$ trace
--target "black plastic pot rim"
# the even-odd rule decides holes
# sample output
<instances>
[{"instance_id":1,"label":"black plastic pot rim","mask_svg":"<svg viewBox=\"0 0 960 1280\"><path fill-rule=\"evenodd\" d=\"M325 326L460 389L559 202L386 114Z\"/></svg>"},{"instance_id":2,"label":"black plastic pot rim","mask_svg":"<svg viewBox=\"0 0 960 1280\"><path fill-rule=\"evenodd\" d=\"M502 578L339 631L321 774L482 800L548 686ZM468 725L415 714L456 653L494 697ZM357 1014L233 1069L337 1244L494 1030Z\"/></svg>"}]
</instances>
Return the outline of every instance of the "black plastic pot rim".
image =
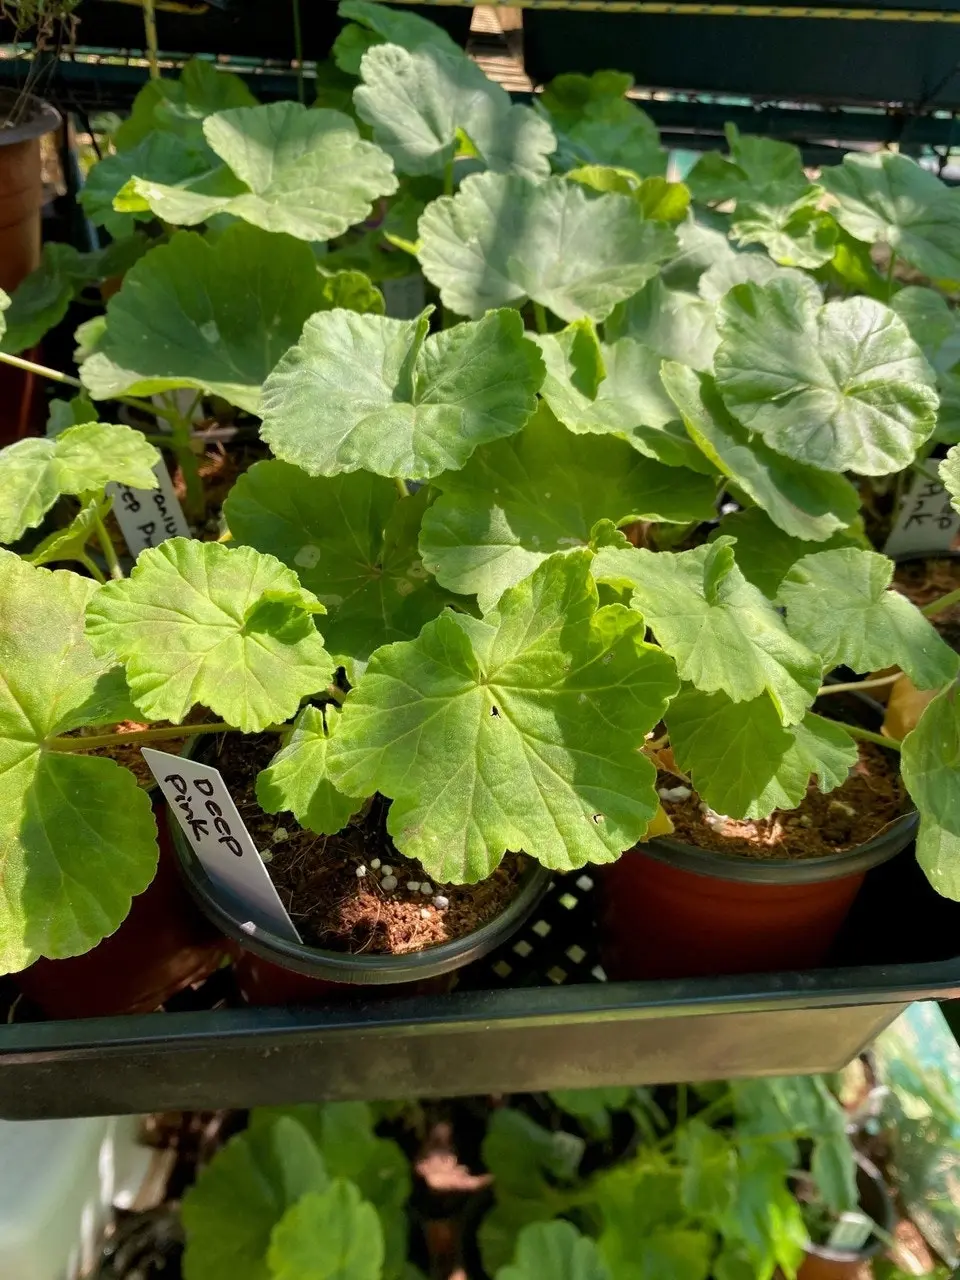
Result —
<instances>
[{"instance_id":1,"label":"black plastic pot rim","mask_svg":"<svg viewBox=\"0 0 960 1280\"><path fill-rule=\"evenodd\" d=\"M843 1250L817 1245L810 1241L804 1246L807 1255L826 1261L851 1264L868 1262L879 1254L885 1246L884 1240L875 1230L864 1246L857 1250ZM855 1157L859 1172L872 1183L884 1211L884 1220L875 1224L888 1238L893 1232L897 1221L893 1204L883 1176L874 1164L858 1152Z\"/></svg>"},{"instance_id":2,"label":"black plastic pot rim","mask_svg":"<svg viewBox=\"0 0 960 1280\"><path fill-rule=\"evenodd\" d=\"M58 128L61 123L61 115L53 106L44 100L32 95L21 95L13 92L0 90L0 147L14 144L44 136ZM18 102L25 103L25 115L18 123L11 125L5 124L7 110Z\"/></svg>"},{"instance_id":3,"label":"black plastic pot rim","mask_svg":"<svg viewBox=\"0 0 960 1280\"><path fill-rule=\"evenodd\" d=\"M191 851L175 817L168 809L167 819L171 837L187 887L204 912L222 932L246 950L280 967L329 982L358 985L383 985L416 982L451 972L485 956L516 932L536 908L551 882L552 871L530 859L514 897L501 913L466 936L419 951L401 955L338 953L288 941L249 921L249 911L235 897L215 886Z\"/></svg>"}]
</instances>

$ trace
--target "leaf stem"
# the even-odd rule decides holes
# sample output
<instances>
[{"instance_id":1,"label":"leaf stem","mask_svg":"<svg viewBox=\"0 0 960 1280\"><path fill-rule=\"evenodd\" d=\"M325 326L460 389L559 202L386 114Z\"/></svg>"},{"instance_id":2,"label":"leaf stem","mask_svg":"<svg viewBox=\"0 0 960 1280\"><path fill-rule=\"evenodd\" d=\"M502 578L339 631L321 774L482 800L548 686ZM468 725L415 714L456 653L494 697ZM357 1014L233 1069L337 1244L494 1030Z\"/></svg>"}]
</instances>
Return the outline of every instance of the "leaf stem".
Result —
<instances>
[{"instance_id":1,"label":"leaf stem","mask_svg":"<svg viewBox=\"0 0 960 1280\"><path fill-rule=\"evenodd\" d=\"M898 257L897 253L891 249L890 258L886 278L886 282L887 302L892 298L894 281L894 272Z\"/></svg>"},{"instance_id":2,"label":"leaf stem","mask_svg":"<svg viewBox=\"0 0 960 1280\"><path fill-rule=\"evenodd\" d=\"M108 580L107 579L95 562L88 556L84 554L78 554L76 558L79 563L83 565L94 579L103 586Z\"/></svg>"},{"instance_id":3,"label":"leaf stem","mask_svg":"<svg viewBox=\"0 0 960 1280\"><path fill-rule=\"evenodd\" d=\"M828 684L821 687L818 691L818 697L850 691L858 692L866 689L883 687L895 683L903 673L898 669L894 674L872 679L841 683Z\"/></svg>"},{"instance_id":4,"label":"leaf stem","mask_svg":"<svg viewBox=\"0 0 960 1280\"><path fill-rule=\"evenodd\" d=\"M837 727L846 730L853 738L873 743L897 752L901 751L901 744L895 740L882 735L842 721L832 721Z\"/></svg>"},{"instance_id":5,"label":"leaf stem","mask_svg":"<svg viewBox=\"0 0 960 1280\"><path fill-rule=\"evenodd\" d=\"M94 526L99 544L108 568L111 577L115 580L122 580L125 576L119 561L112 541L101 517L98 514L95 518Z\"/></svg>"},{"instance_id":6,"label":"leaf stem","mask_svg":"<svg viewBox=\"0 0 960 1280\"><path fill-rule=\"evenodd\" d=\"M547 334L549 331L545 308L542 304L534 301L533 308L537 331L541 334Z\"/></svg>"},{"instance_id":7,"label":"leaf stem","mask_svg":"<svg viewBox=\"0 0 960 1280\"><path fill-rule=\"evenodd\" d=\"M85 390L83 384L80 380L43 365L9 353L0 351L0 362L58 383L81 391ZM156 417L163 416L156 407L147 401L122 395L104 397L104 398L128 405Z\"/></svg>"},{"instance_id":8,"label":"leaf stem","mask_svg":"<svg viewBox=\"0 0 960 1280\"><path fill-rule=\"evenodd\" d=\"M409 497L409 491L406 483L404 479L396 476L395 482L398 492L401 498Z\"/></svg>"},{"instance_id":9,"label":"leaf stem","mask_svg":"<svg viewBox=\"0 0 960 1280\"><path fill-rule=\"evenodd\" d=\"M170 726L124 733L111 733L81 737L53 737L44 743L44 750L60 752L74 752L135 743L161 742L212 733L235 732L235 727L225 722ZM261 732L279 734L289 727L284 725L269 725Z\"/></svg>"},{"instance_id":10,"label":"leaf stem","mask_svg":"<svg viewBox=\"0 0 960 1280\"><path fill-rule=\"evenodd\" d=\"M960 602L960 588L957 588L936 600L928 604L921 609L922 614L926 617L931 617L947 609Z\"/></svg>"}]
</instances>

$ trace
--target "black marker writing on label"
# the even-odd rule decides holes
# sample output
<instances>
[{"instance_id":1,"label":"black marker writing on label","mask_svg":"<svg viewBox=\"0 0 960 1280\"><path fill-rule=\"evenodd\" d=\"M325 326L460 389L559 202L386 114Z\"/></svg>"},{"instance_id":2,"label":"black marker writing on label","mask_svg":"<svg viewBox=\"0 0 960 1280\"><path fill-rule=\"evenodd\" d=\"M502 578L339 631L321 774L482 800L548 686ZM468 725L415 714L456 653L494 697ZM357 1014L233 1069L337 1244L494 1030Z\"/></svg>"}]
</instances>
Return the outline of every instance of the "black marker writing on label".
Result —
<instances>
[{"instance_id":1,"label":"black marker writing on label","mask_svg":"<svg viewBox=\"0 0 960 1280\"><path fill-rule=\"evenodd\" d=\"M224 846L237 857L243 857L243 848L234 836L220 806L211 798L214 793L214 785L208 778L193 778L192 785L199 796L198 800L192 802L189 793L189 785L182 775L172 773L163 779L177 791L176 804L180 809L196 840L209 836L208 817L198 816L206 812L213 821L213 827L218 836L218 843Z\"/></svg>"}]
</instances>

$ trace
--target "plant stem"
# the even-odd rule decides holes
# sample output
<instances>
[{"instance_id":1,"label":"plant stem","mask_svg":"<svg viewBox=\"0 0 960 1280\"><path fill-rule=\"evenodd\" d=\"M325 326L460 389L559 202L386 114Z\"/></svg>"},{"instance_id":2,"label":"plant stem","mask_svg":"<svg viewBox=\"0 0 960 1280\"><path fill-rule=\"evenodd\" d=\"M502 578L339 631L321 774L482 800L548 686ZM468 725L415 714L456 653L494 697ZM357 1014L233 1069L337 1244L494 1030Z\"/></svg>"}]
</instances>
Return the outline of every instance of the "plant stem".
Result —
<instances>
[{"instance_id":1,"label":"plant stem","mask_svg":"<svg viewBox=\"0 0 960 1280\"><path fill-rule=\"evenodd\" d=\"M549 332L547 319L545 309L541 303L535 302L533 304L534 314L537 330L541 334L546 334Z\"/></svg>"},{"instance_id":2,"label":"plant stem","mask_svg":"<svg viewBox=\"0 0 960 1280\"><path fill-rule=\"evenodd\" d=\"M894 674L873 679L824 685L818 691L818 697L849 691L860 691L866 689L883 687L896 682L903 675L902 671L898 670Z\"/></svg>"},{"instance_id":3,"label":"plant stem","mask_svg":"<svg viewBox=\"0 0 960 1280\"><path fill-rule=\"evenodd\" d=\"M83 392L84 388L80 380L24 358L0 351L0 362ZM119 395L105 398L136 408L155 417L162 416L154 405L134 397Z\"/></svg>"},{"instance_id":4,"label":"plant stem","mask_svg":"<svg viewBox=\"0 0 960 1280\"><path fill-rule=\"evenodd\" d=\"M107 579L95 562L89 557L85 555L77 555L78 562L83 565L94 579L102 585L106 583Z\"/></svg>"},{"instance_id":5,"label":"plant stem","mask_svg":"<svg viewBox=\"0 0 960 1280\"><path fill-rule=\"evenodd\" d=\"M925 617L931 617L947 609L960 602L960 587L945 595L925 606L920 610Z\"/></svg>"},{"instance_id":6,"label":"plant stem","mask_svg":"<svg viewBox=\"0 0 960 1280\"><path fill-rule=\"evenodd\" d=\"M395 478L395 482L399 495L403 498L409 496L409 491L406 482L400 477Z\"/></svg>"},{"instance_id":7,"label":"plant stem","mask_svg":"<svg viewBox=\"0 0 960 1280\"><path fill-rule=\"evenodd\" d=\"M894 272L898 257L895 251L891 250L889 263L886 278L887 301L889 302L893 292L894 278Z\"/></svg>"},{"instance_id":8,"label":"plant stem","mask_svg":"<svg viewBox=\"0 0 960 1280\"><path fill-rule=\"evenodd\" d=\"M62 752L74 752L134 743L162 742L190 736L234 731L234 726L223 722L164 727L121 733L112 733L82 737L53 737L44 743L44 750ZM265 733L281 733L289 726L271 725L261 731Z\"/></svg>"},{"instance_id":9,"label":"plant stem","mask_svg":"<svg viewBox=\"0 0 960 1280\"><path fill-rule=\"evenodd\" d=\"M142 5L145 31L146 49L151 79L156 80L160 79L160 74L158 60L158 39L156 23L155 0L142 0Z\"/></svg>"},{"instance_id":10,"label":"plant stem","mask_svg":"<svg viewBox=\"0 0 960 1280\"><path fill-rule=\"evenodd\" d=\"M122 580L125 576L111 539L101 517L97 516L95 520L95 529L98 541L107 564L110 575L114 580Z\"/></svg>"},{"instance_id":11,"label":"plant stem","mask_svg":"<svg viewBox=\"0 0 960 1280\"><path fill-rule=\"evenodd\" d=\"M303 65L303 46L301 17L299 0L292 0L294 47L297 70L297 91L298 101L304 105L306 98Z\"/></svg>"},{"instance_id":12,"label":"plant stem","mask_svg":"<svg viewBox=\"0 0 960 1280\"><path fill-rule=\"evenodd\" d=\"M845 729L853 738L873 743L897 752L901 751L901 744L896 740L882 736L882 735L842 721L832 721L837 727Z\"/></svg>"}]
</instances>

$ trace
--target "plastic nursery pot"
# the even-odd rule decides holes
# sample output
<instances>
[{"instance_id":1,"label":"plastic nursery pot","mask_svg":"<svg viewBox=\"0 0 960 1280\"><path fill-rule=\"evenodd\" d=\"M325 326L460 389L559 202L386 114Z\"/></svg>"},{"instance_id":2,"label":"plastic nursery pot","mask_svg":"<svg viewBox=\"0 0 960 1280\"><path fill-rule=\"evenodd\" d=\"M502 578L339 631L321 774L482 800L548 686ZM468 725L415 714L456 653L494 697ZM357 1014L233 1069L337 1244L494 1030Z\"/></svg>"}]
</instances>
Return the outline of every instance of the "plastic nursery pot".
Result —
<instances>
[{"instance_id":1,"label":"plastic nursery pot","mask_svg":"<svg viewBox=\"0 0 960 1280\"><path fill-rule=\"evenodd\" d=\"M157 875L145 891L133 899L131 911L118 930L86 954L62 960L41 959L17 977L19 989L50 1018L84 1018L153 1011L182 989L209 976L223 962L230 945L198 909L183 887L160 802L155 805L160 847Z\"/></svg>"},{"instance_id":2,"label":"plastic nursery pot","mask_svg":"<svg viewBox=\"0 0 960 1280\"><path fill-rule=\"evenodd\" d=\"M797 1275L797 1280L856 1280L864 1264L877 1255L884 1248L884 1241L874 1233L864 1246L857 1251L838 1249L812 1244L807 1244L806 1257ZM893 1233L896 1223L896 1215L893 1203L878 1169L862 1156L857 1155L857 1183L861 1208L888 1237Z\"/></svg>"},{"instance_id":3,"label":"plastic nursery pot","mask_svg":"<svg viewBox=\"0 0 960 1280\"><path fill-rule=\"evenodd\" d=\"M60 115L54 108L40 99L0 89L0 287L9 293L40 263L41 233L40 215L43 200L40 139L60 126Z\"/></svg>"},{"instance_id":4,"label":"plastic nursery pot","mask_svg":"<svg viewBox=\"0 0 960 1280\"><path fill-rule=\"evenodd\" d=\"M237 899L213 883L194 856L172 813L168 813L168 824L181 869L188 888L210 920L242 949L235 970L240 990L250 1004L304 1003L342 999L354 994L357 987L390 987L391 996L448 990L452 973L484 956L510 938L533 912L549 886L552 872L532 860L523 875L514 898L501 913L467 936L419 951L401 955L353 954L328 951L283 939L265 929L249 924L249 911Z\"/></svg>"}]
</instances>

